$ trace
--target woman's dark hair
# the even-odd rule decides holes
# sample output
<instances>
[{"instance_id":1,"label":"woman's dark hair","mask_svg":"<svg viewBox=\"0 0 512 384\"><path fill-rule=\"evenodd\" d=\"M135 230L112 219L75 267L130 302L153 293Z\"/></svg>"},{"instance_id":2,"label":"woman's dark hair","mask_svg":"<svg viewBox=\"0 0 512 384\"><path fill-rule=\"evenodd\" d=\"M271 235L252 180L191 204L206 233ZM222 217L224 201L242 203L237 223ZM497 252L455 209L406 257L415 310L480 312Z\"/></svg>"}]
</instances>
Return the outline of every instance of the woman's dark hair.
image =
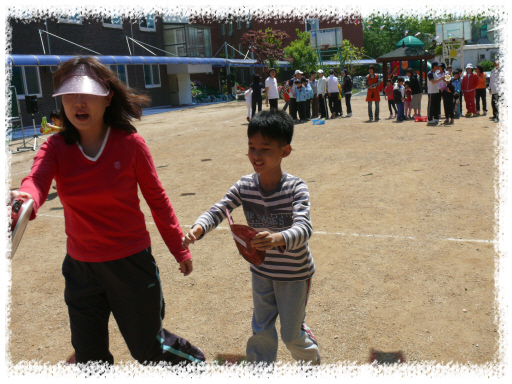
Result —
<instances>
[{"instance_id":1,"label":"woman's dark hair","mask_svg":"<svg viewBox=\"0 0 512 384\"><path fill-rule=\"evenodd\" d=\"M106 109L103 118L104 123L114 128L122 130L129 133L135 133L136 129L131 123L131 118L135 118L139 119L142 115L142 107L150 104L150 97L146 95L137 94L118 79L115 73L97 59L92 57L76 57L65 62L59 67L55 73L54 82L54 88L57 89L63 76L67 74L80 64L84 64L88 66L95 72L98 77L113 93L110 104ZM67 144L72 144L76 142L80 143L80 135L78 131L68 119L62 105L61 106L61 115L64 130L58 134L63 135Z\"/></svg>"},{"instance_id":2,"label":"woman's dark hair","mask_svg":"<svg viewBox=\"0 0 512 384\"><path fill-rule=\"evenodd\" d=\"M249 139L259 132L264 137L277 142L282 146L291 144L294 131L294 126L292 118L285 111L272 109L269 111L262 111L255 115L253 119L249 122L247 133Z\"/></svg>"},{"instance_id":3,"label":"woman's dark hair","mask_svg":"<svg viewBox=\"0 0 512 384\"><path fill-rule=\"evenodd\" d=\"M411 75L415 74L415 70L414 72L413 68L409 68L406 70L406 74L411 73Z\"/></svg>"},{"instance_id":4,"label":"woman's dark hair","mask_svg":"<svg viewBox=\"0 0 512 384\"><path fill-rule=\"evenodd\" d=\"M480 70L480 73L483 73L484 71L484 67L481 65L477 65L476 68Z\"/></svg>"},{"instance_id":5,"label":"woman's dark hair","mask_svg":"<svg viewBox=\"0 0 512 384\"><path fill-rule=\"evenodd\" d=\"M253 80L254 83L259 83L260 81L260 76L258 75L254 75Z\"/></svg>"},{"instance_id":6,"label":"woman's dark hair","mask_svg":"<svg viewBox=\"0 0 512 384\"><path fill-rule=\"evenodd\" d=\"M368 70L372 69L375 73L375 69L373 65L370 65L368 68Z\"/></svg>"},{"instance_id":7,"label":"woman's dark hair","mask_svg":"<svg viewBox=\"0 0 512 384\"><path fill-rule=\"evenodd\" d=\"M398 77L397 82L404 82L404 77Z\"/></svg>"}]
</instances>

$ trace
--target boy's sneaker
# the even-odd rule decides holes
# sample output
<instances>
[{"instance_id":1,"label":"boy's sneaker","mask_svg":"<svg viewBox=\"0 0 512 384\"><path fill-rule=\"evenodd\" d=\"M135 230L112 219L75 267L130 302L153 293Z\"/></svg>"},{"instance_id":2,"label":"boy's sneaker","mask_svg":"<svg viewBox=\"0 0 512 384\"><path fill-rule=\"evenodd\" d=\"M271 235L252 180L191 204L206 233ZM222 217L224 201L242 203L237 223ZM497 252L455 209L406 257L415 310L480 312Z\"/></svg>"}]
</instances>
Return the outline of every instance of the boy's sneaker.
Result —
<instances>
[{"instance_id":1,"label":"boy's sneaker","mask_svg":"<svg viewBox=\"0 0 512 384\"><path fill-rule=\"evenodd\" d=\"M450 124L454 124L454 120L453 118L450 120Z\"/></svg>"},{"instance_id":2,"label":"boy's sneaker","mask_svg":"<svg viewBox=\"0 0 512 384\"><path fill-rule=\"evenodd\" d=\"M345 116L347 117L351 117L352 115L352 113L349 113Z\"/></svg>"},{"instance_id":3,"label":"boy's sneaker","mask_svg":"<svg viewBox=\"0 0 512 384\"><path fill-rule=\"evenodd\" d=\"M370 116L369 121L373 121L373 118L371 117Z\"/></svg>"},{"instance_id":4,"label":"boy's sneaker","mask_svg":"<svg viewBox=\"0 0 512 384\"><path fill-rule=\"evenodd\" d=\"M375 118L375 121L379 121L381 119L379 118Z\"/></svg>"},{"instance_id":5,"label":"boy's sneaker","mask_svg":"<svg viewBox=\"0 0 512 384\"><path fill-rule=\"evenodd\" d=\"M495 118L494 121L496 123L500 122L499 121L499 118Z\"/></svg>"},{"instance_id":6,"label":"boy's sneaker","mask_svg":"<svg viewBox=\"0 0 512 384\"><path fill-rule=\"evenodd\" d=\"M389 117L391 120L393 117L393 115L391 113Z\"/></svg>"},{"instance_id":7,"label":"boy's sneaker","mask_svg":"<svg viewBox=\"0 0 512 384\"><path fill-rule=\"evenodd\" d=\"M428 121L428 124L437 124L438 123L437 120L431 119L433 120Z\"/></svg>"},{"instance_id":8,"label":"boy's sneaker","mask_svg":"<svg viewBox=\"0 0 512 384\"><path fill-rule=\"evenodd\" d=\"M484 111L483 114L483 116L486 116L487 115L487 111Z\"/></svg>"},{"instance_id":9,"label":"boy's sneaker","mask_svg":"<svg viewBox=\"0 0 512 384\"><path fill-rule=\"evenodd\" d=\"M472 113L468 113L467 112L466 117L472 117L473 114Z\"/></svg>"},{"instance_id":10,"label":"boy's sneaker","mask_svg":"<svg viewBox=\"0 0 512 384\"><path fill-rule=\"evenodd\" d=\"M250 117L247 117L247 121L250 122L251 118L250 120Z\"/></svg>"},{"instance_id":11,"label":"boy's sneaker","mask_svg":"<svg viewBox=\"0 0 512 384\"><path fill-rule=\"evenodd\" d=\"M448 124L450 120L447 118L444 122L444 124Z\"/></svg>"}]
</instances>

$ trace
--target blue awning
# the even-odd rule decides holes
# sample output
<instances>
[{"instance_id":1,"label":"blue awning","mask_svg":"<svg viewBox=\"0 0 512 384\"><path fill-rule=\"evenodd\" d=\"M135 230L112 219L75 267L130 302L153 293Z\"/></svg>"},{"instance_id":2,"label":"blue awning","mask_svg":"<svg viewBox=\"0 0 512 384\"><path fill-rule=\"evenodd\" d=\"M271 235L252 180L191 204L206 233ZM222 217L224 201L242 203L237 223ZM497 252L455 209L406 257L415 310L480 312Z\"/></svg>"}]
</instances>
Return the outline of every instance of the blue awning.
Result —
<instances>
[{"instance_id":1,"label":"blue awning","mask_svg":"<svg viewBox=\"0 0 512 384\"><path fill-rule=\"evenodd\" d=\"M92 55L89 57L96 57L102 63L106 65L120 65L125 64L129 65L140 64L189 64L193 65L208 64L218 67L226 67L227 61L221 58L209 58L158 56L96 56ZM10 55L6 55L6 65L13 66L56 66L76 56L64 55L66 56L54 55L23 55L14 54Z\"/></svg>"}]
</instances>

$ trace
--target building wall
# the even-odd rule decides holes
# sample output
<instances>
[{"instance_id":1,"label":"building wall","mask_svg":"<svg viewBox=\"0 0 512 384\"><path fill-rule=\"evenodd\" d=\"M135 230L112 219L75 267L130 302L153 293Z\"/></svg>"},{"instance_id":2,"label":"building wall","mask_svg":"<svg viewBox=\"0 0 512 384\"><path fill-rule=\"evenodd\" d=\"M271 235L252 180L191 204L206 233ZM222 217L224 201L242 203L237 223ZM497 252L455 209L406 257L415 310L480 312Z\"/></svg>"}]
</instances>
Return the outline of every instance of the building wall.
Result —
<instances>
[{"instance_id":1,"label":"building wall","mask_svg":"<svg viewBox=\"0 0 512 384\"><path fill-rule=\"evenodd\" d=\"M60 23L55 19L31 20L27 23L11 19L9 22L12 28L12 45L11 54L26 54L41 55L45 54L60 55L95 55L94 53L53 36L42 33L44 51L38 29L43 30L104 55L120 55L129 56L130 54L140 56L152 56L152 54L140 46L130 41L129 49L125 35L163 50L163 27L162 19L157 15L155 19L155 31L140 31L138 20L123 20L122 28L105 27L101 20L95 20L91 18L83 19L81 24ZM165 65L159 65L161 86L154 88L145 88L143 65L127 65L128 79L129 86L151 97L151 107L171 105L171 98L167 73ZM35 115L36 124L40 124L43 116L48 116L52 110L56 109L55 100L50 96L54 93L53 82L53 76L48 67L39 67L42 92L42 98L37 99L40 113ZM26 106L24 101L20 99L20 107L24 126L31 125L32 117L26 113ZM148 47L152 51L159 56L165 55L161 51Z\"/></svg>"}]
</instances>

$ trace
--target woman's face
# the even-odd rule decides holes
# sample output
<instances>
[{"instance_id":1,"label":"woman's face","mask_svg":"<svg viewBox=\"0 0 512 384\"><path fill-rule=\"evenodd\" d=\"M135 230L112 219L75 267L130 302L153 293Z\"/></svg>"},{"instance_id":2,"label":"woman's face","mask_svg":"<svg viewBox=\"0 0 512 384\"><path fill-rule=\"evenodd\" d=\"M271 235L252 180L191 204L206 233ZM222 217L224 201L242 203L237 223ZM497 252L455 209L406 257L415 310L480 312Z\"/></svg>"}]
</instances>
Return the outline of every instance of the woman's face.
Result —
<instances>
[{"instance_id":1,"label":"woman's face","mask_svg":"<svg viewBox=\"0 0 512 384\"><path fill-rule=\"evenodd\" d=\"M369 71L369 74L373 76L374 72L374 70L372 69L367 70Z\"/></svg>"},{"instance_id":2,"label":"woman's face","mask_svg":"<svg viewBox=\"0 0 512 384\"><path fill-rule=\"evenodd\" d=\"M62 104L66 116L73 125L80 131L99 129L103 128L103 117L107 106L109 106L113 95L112 90L108 96L101 96L82 94L68 94L62 95Z\"/></svg>"}]
</instances>

